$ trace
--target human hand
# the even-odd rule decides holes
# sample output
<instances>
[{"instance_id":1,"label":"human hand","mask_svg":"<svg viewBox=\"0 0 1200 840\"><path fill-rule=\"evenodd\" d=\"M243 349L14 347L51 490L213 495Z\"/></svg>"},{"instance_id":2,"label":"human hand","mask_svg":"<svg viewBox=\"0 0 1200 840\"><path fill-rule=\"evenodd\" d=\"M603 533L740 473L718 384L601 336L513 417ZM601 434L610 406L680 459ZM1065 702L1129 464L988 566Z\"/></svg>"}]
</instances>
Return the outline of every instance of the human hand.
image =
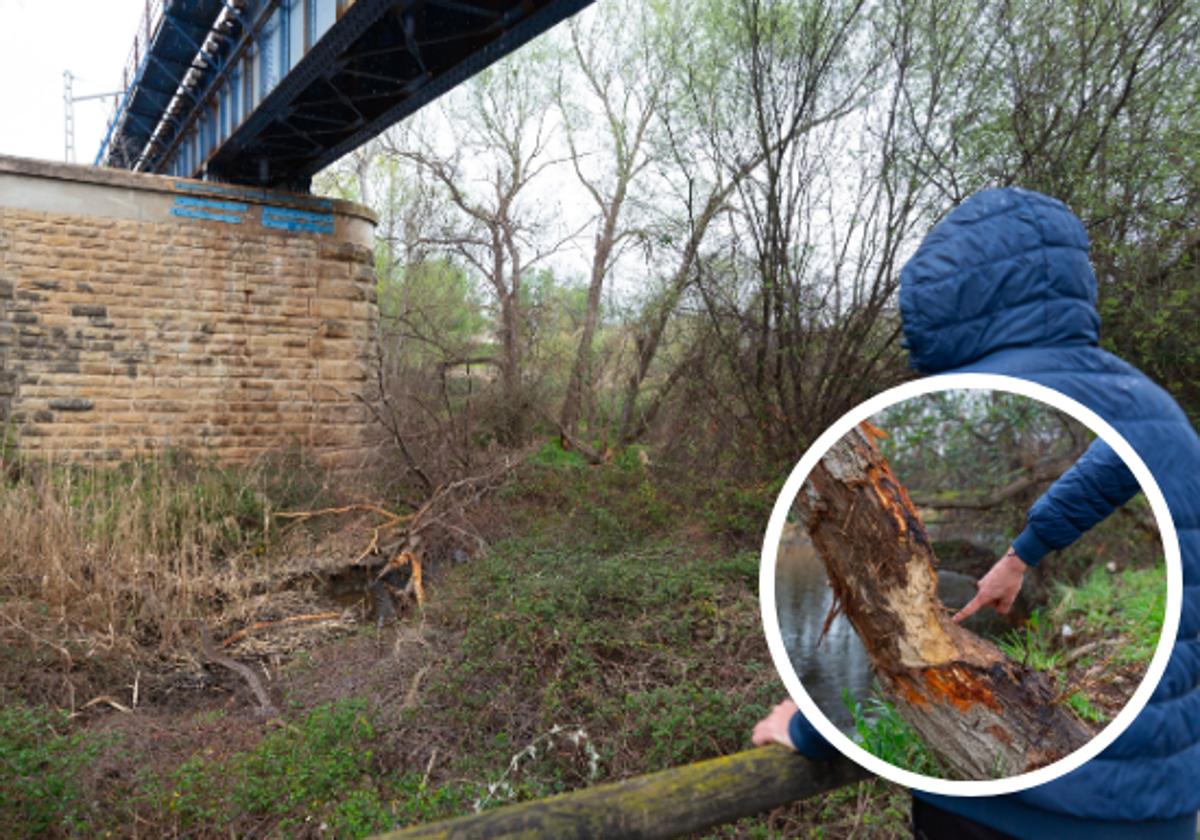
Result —
<instances>
[{"instance_id":1,"label":"human hand","mask_svg":"<svg viewBox=\"0 0 1200 840\"><path fill-rule=\"evenodd\" d=\"M789 724L793 716L798 710L797 704L790 699L785 699L773 708L769 714L755 725L752 735L752 743L756 746L761 746L773 743L777 743L796 751L789 734Z\"/></svg>"},{"instance_id":2,"label":"human hand","mask_svg":"<svg viewBox=\"0 0 1200 840\"><path fill-rule=\"evenodd\" d=\"M1010 546L1008 551L978 582L978 591L975 597L953 616L954 621L961 622L985 606L990 606L1003 615L1008 613L1020 591L1025 571L1028 567Z\"/></svg>"}]
</instances>

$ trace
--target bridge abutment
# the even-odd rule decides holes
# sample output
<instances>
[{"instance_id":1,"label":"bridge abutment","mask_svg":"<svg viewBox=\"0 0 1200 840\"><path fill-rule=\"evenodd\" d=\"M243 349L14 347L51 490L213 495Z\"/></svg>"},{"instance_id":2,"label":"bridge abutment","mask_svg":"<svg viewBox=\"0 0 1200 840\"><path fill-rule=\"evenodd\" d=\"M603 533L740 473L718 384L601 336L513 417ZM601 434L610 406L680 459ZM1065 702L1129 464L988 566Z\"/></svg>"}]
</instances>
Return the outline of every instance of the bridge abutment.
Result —
<instances>
[{"instance_id":1,"label":"bridge abutment","mask_svg":"<svg viewBox=\"0 0 1200 840\"><path fill-rule=\"evenodd\" d=\"M298 444L328 466L349 469L369 458L374 435L370 416L359 397L370 397L377 321L372 250L374 215L359 205L308 196L0 156L0 416L22 452L79 460L117 460L174 446L241 464L269 451Z\"/></svg>"}]
</instances>

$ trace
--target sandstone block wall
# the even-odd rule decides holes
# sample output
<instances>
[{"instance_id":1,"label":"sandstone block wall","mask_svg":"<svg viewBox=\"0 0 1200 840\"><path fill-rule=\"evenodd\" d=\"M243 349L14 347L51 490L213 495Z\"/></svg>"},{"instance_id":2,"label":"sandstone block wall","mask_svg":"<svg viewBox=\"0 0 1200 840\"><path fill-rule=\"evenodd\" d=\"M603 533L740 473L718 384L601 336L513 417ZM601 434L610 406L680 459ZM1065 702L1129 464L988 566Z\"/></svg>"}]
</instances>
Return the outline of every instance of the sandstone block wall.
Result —
<instances>
[{"instance_id":1,"label":"sandstone block wall","mask_svg":"<svg viewBox=\"0 0 1200 840\"><path fill-rule=\"evenodd\" d=\"M181 447L242 463L268 451L299 444L332 467L352 467L367 458L375 435L369 413L357 398L372 389L377 315L372 257L373 215L350 203L185 180L0 157L0 416L24 452L76 459L114 460L166 447Z\"/></svg>"}]
</instances>

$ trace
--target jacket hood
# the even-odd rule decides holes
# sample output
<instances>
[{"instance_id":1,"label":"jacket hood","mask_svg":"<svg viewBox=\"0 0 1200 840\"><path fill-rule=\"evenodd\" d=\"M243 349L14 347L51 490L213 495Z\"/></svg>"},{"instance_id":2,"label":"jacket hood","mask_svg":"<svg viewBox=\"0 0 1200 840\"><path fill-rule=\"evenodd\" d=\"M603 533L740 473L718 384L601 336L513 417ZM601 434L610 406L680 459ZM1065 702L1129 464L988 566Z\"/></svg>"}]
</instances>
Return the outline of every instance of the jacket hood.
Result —
<instances>
[{"instance_id":1,"label":"jacket hood","mask_svg":"<svg viewBox=\"0 0 1200 840\"><path fill-rule=\"evenodd\" d=\"M934 373L965 365L1008 346L1041 347L1098 343L1099 317L1096 310L1096 279L1088 260L1089 242L1081 221L1062 202L1036 192L1015 188L992 188L972 195L931 230L900 273L900 310L911 366L921 372Z\"/></svg>"}]
</instances>

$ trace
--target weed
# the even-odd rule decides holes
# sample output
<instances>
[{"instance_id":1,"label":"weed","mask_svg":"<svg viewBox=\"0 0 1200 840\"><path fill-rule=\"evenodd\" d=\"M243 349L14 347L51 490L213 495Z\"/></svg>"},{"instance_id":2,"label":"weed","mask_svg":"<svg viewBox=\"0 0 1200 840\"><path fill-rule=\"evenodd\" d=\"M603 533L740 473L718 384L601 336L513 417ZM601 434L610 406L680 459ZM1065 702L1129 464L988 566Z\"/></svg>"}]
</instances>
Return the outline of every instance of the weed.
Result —
<instances>
[{"instance_id":1,"label":"weed","mask_svg":"<svg viewBox=\"0 0 1200 840\"><path fill-rule=\"evenodd\" d=\"M702 510L703 518L708 528L736 544L757 545L760 541L773 504L783 482L782 478L776 481L747 488L726 481L718 482L712 487Z\"/></svg>"},{"instance_id":2,"label":"weed","mask_svg":"<svg viewBox=\"0 0 1200 840\"><path fill-rule=\"evenodd\" d=\"M429 785L424 776L418 773L409 772L399 776L390 792L393 798L394 824L401 826L436 821L469 812L472 808L472 803L478 800L485 791L484 786L471 783L455 782L434 786Z\"/></svg>"},{"instance_id":3,"label":"weed","mask_svg":"<svg viewBox=\"0 0 1200 840\"><path fill-rule=\"evenodd\" d=\"M496 780L487 784L486 793L476 800L473 807L476 812L483 810L490 804L496 804L516 798L518 792L518 774L548 754L563 749L579 751L588 764L587 780L592 781L599 775L601 763L600 758L585 730L577 726L556 724L547 732L534 739L522 749L510 757L507 767ZM562 784L547 784L543 781L541 785L534 785L535 797L562 791ZM506 733L499 733L495 741L501 745L507 743ZM556 774L553 781L560 782L562 778Z\"/></svg>"},{"instance_id":4,"label":"weed","mask_svg":"<svg viewBox=\"0 0 1200 840\"><path fill-rule=\"evenodd\" d=\"M41 707L0 705L0 820L9 836L29 836L58 831L72 833L86 826L79 779L102 747L101 740L72 733L66 713Z\"/></svg>"},{"instance_id":5,"label":"weed","mask_svg":"<svg viewBox=\"0 0 1200 840\"><path fill-rule=\"evenodd\" d=\"M212 709L210 710L198 712L193 715L193 721L200 725L206 726L211 725L226 717L226 711L222 709Z\"/></svg>"},{"instance_id":6,"label":"weed","mask_svg":"<svg viewBox=\"0 0 1200 840\"><path fill-rule=\"evenodd\" d=\"M19 462L18 447L18 431L15 423L5 418L0 418L0 480L9 478L9 469L15 469Z\"/></svg>"},{"instance_id":7,"label":"weed","mask_svg":"<svg viewBox=\"0 0 1200 840\"><path fill-rule=\"evenodd\" d=\"M355 836L465 814L476 803L526 799L746 748L750 729L780 691L761 634L756 598L757 551L722 551L697 524L695 493L666 487L635 452L610 464L581 468L555 453L521 471L508 510L512 536L493 537L487 553L443 570L424 619L454 642L453 653L438 661L421 687L421 702L397 710L394 692L376 708L359 699L305 709L294 702L281 725L248 749L231 754L216 741L182 762L125 779L124 799L105 802L114 826L132 816L151 833L166 835ZM63 483L38 497L30 484L17 493L56 501L63 544L82 546L80 506L88 494L126 502L106 527L111 549L131 550L127 556L99 552L89 557L93 578L101 567L127 583L137 562L154 577L146 583L173 613L211 608L211 599L229 596L220 575L253 570L253 547L270 537L255 525L259 513L280 505L263 484L241 473L254 494L242 496L214 478L200 501L183 487L173 526L154 531L164 555L138 554L133 537L144 523L167 523L150 506L163 494L135 491L115 479L86 476L90 490L72 497ZM169 626L137 599L117 602L142 627ZM439 749L410 767L411 738L424 736ZM201 520L234 536L230 549L215 549L221 530L201 532L192 527ZM169 469L125 478L169 487ZM301 654L288 677L304 679L315 663ZM222 725L214 712L187 720L188 727ZM537 740L566 719L575 724L551 740ZM63 559L65 575L82 573ZM152 514L139 520L133 508Z\"/></svg>"},{"instance_id":8,"label":"weed","mask_svg":"<svg viewBox=\"0 0 1200 840\"><path fill-rule=\"evenodd\" d=\"M282 455L292 467L283 470L265 462L254 468L232 468L181 453L171 452L110 467L23 462L19 477L0 495L0 596L43 606L73 628L104 636L109 647L117 640L125 647L171 647L185 637L181 621L244 595L252 577L261 570L271 538L271 512L315 490L316 484L296 456Z\"/></svg>"},{"instance_id":9,"label":"weed","mask_svg":"<svg viewBox=\"0 0 1200 840\"><path fill-rule=\"evenodd\" d=\"M648 457L645 446L635 444L626 447L616 454L613 460L614 466L627 471L637 472L643 470L644 464L648 461Z\"/></svg>"},{"instance_id":10,"label":"weed","mask_svg":"<svg viewBox=\"0 0 1200 840\"><path fill-rule=\"evenodd\" d=\"M263 737L254 749L217 761L202 751L183 763L171 774L167 788L149 791L150 798L157 801L157 809L184 832L213 823L234 824L235 819L249 817L281 819L297 812L319 812L341 799L344 791L371 769L373 754L369 747L377 736L363 700L350 699L315 707L299 722ZM347 806L346 820L353 818L355 806Z\"/></svg>"},{"instance_id":11,"label":"weed","mask_svg":"<svg viewBox=\"0 0 1200 840\"><path fill-rule=\"evenodd\" d=\"M394 810L382 801L378 791L372 787L352 789L335 807L325 822L325 828L335 837L362 837L391 829L395 823Z\"/></svg>"},{"instance_id":12,"label":"weed","mask_svg":"<svg viewBox=\"0 0 1200 840\"><path fill-rule=\"evenodd\" d=\"M366 714L366 703L352 699L314 708L295 729L288 729L266 736L255 749L229 769L243 781L233 793L233 801L247 812L286 814L296 807L327 801L344 785L369 769L373 752L365 747L374 741L376 733Z\"/></svg>"},{"instance_id":13,"label":"weed","mask_svg":"<svg viewBox=\"0 0 1200 840\"><path fill-rule=\"evenodd\" d=\"M1108 720L1108 715L1094 707L1086 696L1079 692L1075 692L1068 697L1066 702L1071 709L1082 719L1093 722L1102 723Z\"/></svg>"},{"instance_id":14,"label":"weed","mask_svg":"<svg viewBox=\"0 0 1200 840\"><path fill-rule=\"evenodd\" d=\"M1063 657L1062 651L1052 650L1053 641L1052 632L1047 628L1054 626L1043 621L1040 610L1035 609L1022 627L1010 630L996 643L1006 655L1028 667L1041 671L1046 671L1056 669Z\"/></svg>"},{"instance_id":15,"label":"weed","mask_svg":"<svg viewBox=\"0 0 1200 840\"><path fill-rule=\"evenodd\" d=\"M623 705L629 717L630 746L643 754L648 770L655 770L699 760L723 752L722 745L740 741L766 709L757 705L748 705L742 700L726 691L715 688L689 685L680 685L657 688L632 694L625 698Z\"/></svg>"},{"instance_id":16,"label":"weed","mask_svg":"<svg viewBox=\"0 0 1200 840\"><path fill-rule=\"evenodd\" d=\"M461 631L460 657L431 680L432 706L440 708L443 723L470 730L476 770L460 769L460 775L494 779L494 767L508 761L513 744L527 743L563 719L579 721L590 732L606 772L619 775L645 771L744 747L750 729L779 689L767 662L752 590L758 573L755 553L708 553L626 523L618 551L604 549L608 527L592 516L566 549L557 533L528 529L532 535L497 542L490 552L442 583L442 595L430 608L429 619ZM520 785L548 790L588 783L591 771L578 750L564 750L521 773ZM558 518L578 521L578 511L560 509ZM602 492L595 504L607 504Z\"/></svg>"},{"instance_id":17,"label":"weed","mask_svg":"<svg viewBox=\"0 0 1200 840\"><path fill-rule=\"evenodd\" d=\"M853 716L856 742L871 754L897 767L925 775L942 776L944 771L940 763L911 726L898 714L890 703L880 697L872 695L864 703L851 697L849 689L843 689L842 696L843 703Z\"/></svg>"},{"instance_id":18,"label":"weed","mask_svg":"<svg viewBox=\"0 0 1200 840\"><path fill-rule=\"evenodd\" d=\"M531 462L541 466L555 468L582 468L587 466L587 461L577 452L570 450L565 450L558 439L550 439L532 457Z\"/></svg>"}]
</instances>

